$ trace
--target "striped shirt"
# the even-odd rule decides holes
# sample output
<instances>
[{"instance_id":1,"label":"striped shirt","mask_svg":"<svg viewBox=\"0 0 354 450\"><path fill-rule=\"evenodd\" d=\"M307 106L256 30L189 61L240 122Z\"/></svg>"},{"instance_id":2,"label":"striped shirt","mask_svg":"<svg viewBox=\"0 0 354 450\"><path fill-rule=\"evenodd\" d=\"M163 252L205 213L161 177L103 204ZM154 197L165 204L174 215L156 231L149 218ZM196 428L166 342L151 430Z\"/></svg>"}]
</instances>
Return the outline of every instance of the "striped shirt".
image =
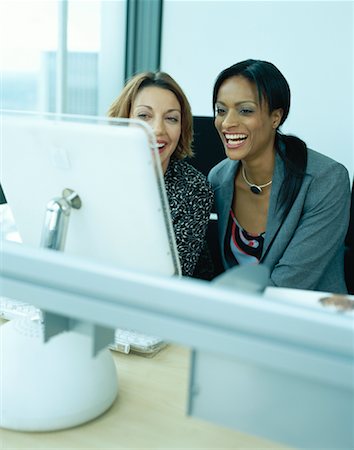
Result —
<instances>
[{"instance_id":1,"label":"striped shirt","mask_svg":"<svg viewBox=\"0 0 354 450\"><path fill-rule=\"evenodd\" d=\"M263 248L265 232L258 234L251 234L241 227L236 218L232 210L230 209L229 219L225 237L225 254L228 265L231 267L237 264L243 265L246 264L257 264L261 257Z\"/></svg>"}]
</instances>

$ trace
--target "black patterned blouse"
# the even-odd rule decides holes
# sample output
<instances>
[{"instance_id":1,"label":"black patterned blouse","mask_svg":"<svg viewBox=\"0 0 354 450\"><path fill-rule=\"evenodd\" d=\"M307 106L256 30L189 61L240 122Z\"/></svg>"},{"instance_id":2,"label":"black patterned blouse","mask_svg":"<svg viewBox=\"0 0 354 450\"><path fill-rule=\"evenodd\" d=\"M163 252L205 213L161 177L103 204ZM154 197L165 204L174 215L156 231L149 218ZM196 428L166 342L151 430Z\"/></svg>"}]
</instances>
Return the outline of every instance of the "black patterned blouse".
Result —
<instances>
[{"instance_id":1,"label":"black patterned blouse","mask_svg":"<svg viewBox=\"0 0 354 450\"><path fill-rule=\"evenodd\" d=\"M170 207L171 215L183 276L193 276L197 263L202 252L206 245L205 238L207 228L211 209L213 202L213 192L209 183L204 175L184 160L171 159L165 175L165 183L166 191Z\"/></svg>"}]
</instances>

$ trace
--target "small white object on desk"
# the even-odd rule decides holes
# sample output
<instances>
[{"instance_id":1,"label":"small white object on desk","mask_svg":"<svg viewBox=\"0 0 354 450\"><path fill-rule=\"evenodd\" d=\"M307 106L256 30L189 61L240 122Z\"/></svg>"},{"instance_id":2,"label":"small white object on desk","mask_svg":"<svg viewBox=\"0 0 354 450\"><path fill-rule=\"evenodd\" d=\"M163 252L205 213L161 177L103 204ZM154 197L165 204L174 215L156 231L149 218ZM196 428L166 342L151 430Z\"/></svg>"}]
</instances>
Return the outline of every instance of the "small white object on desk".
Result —
<instances>
[{"instance_id":1,"label":"small white object on desk","mask_svg":"<svg viewBox=\"0 0 354 450\"><path fill-rule=\"evenodd\" d=\"M354 316L354 295L339 295L325 292L309 290L274 287L267 287L263 296L273 301L278 301L283 304L288 304L302 307L307 309L323 311L327 310L330 314L336 312L349 314Z\"/></svg>"}]
</instances>

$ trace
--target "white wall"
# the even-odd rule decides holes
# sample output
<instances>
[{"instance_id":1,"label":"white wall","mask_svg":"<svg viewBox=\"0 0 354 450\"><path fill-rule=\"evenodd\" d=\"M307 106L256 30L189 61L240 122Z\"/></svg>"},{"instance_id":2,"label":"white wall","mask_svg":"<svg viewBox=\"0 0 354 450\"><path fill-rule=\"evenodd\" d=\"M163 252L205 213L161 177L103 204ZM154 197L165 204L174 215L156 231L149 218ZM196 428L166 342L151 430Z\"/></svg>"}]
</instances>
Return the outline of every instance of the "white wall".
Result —
<instances>
[{"instance_id":1,"label":"white wall","mask_svg":"<svg viewBox=\"0 0 354 450\"><path fill-rule=\"evenodd\" d=\"M289 82L292 93L292 104L289 117L283 127L283 132L296 134L306 141L308 146L341 162L347 167L352 178L354 170L354 119L353 115L354 93L353 79L354 75L354 1L251 1L165 0L164 8L162 50L162 69L175 77L185 91L190 101L195 115L212 115L212 87L219 72L233 63L250 58L269 60L281 70Z\"/></svg>"}]
</instances>

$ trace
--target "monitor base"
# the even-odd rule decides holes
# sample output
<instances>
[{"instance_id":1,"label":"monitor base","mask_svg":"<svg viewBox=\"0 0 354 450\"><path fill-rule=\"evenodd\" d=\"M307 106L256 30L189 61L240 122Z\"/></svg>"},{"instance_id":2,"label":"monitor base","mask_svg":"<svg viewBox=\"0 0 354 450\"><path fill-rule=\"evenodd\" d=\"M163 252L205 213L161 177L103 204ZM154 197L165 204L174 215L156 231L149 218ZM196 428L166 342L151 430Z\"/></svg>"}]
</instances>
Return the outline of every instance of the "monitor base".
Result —
<instances>
[{"instance_id":1,"label":"monitor base","mask_svg":"<svg viewBox=\"0 0 354 450\"><path fill-rule=\"evenodd\" d=\"M46 344L43 340L43 325L38 321L21 319L8 322L0 327L0 359L1 363L0 378L1 399L0 410L0 427L20 431L49 431L73 427L93 419L107 410L115 400L118 390L117 374L113 358L108 349L103 350L96 356L92 356L92 343L90 337L73 331L64 332L50 339Z\"/></svg>"}]
</instances>

